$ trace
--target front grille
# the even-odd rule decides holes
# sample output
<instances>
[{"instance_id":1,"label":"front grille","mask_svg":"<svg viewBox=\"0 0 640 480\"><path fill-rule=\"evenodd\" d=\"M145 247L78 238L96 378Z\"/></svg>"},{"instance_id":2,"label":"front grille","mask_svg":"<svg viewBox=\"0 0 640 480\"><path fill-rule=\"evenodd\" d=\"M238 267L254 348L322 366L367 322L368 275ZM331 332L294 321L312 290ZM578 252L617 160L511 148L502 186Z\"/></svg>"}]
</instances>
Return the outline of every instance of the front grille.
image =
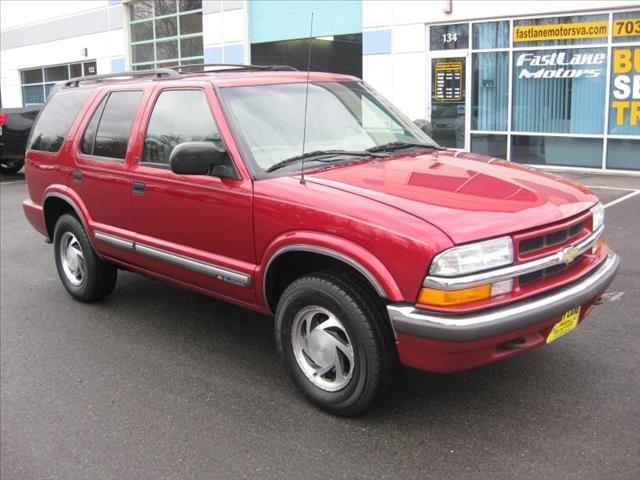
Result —
<instances>
[{"instance_id":1,"label":"front grille","mask_svg":"<svg viewBox=\"0 0 640 480\"><path fill-rule=\"evenodd\" d=\"M567 228L551 232L546 234L525 239L520 241L518 251L519 255L527 254L570 241L582 233L585 228L585 222L582 221Z\"/></svg>"},{"instance_id":2,"label":"front grille","mask_svg":"<svg viewBox=\"0 0 640 480\"><path fill-rule=\"evenodd\" d=\"M525 284L540 280L547 277L552 276L565 271L570 268L576 263L580 260L581 256L578 256L574 261L569 264L565 264L555 265L542 270L540 270L521 275L518 277L518 281L521 286Z\"/></svg>"}]
</instances>

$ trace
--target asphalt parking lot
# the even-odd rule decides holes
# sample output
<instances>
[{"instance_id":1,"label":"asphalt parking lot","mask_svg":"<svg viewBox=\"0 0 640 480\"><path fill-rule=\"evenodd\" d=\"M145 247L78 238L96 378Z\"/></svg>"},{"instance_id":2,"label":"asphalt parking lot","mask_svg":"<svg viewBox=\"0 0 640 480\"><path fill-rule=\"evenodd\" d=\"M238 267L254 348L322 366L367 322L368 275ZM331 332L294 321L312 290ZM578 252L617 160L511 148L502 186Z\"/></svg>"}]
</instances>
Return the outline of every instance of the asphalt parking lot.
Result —
<instances>
[{"instance_id":1,"label":"asphalt parking lot","mask_svg":"<svg viewBox=\"0 0 640 480\"><path fill-rule=\"evenodd\" d=\"M19 203L28 195L21 176L1 178L1 220L0 335L1 341L0 442L0 475L3 480L56 479L120 479L356 478L618 479L640 479L640 193L640 177L582 174L570 175L593 189L606 205L607 240L623 259L621 270L603 302L582 326L551 345L505 361L465 373L444 376L404 370L383 408L360 419L336 418L314 409L296 392L281 368L274 348L271 319L131 273L121 273L116 291L104 303L85 305L73 301L63 289L54 266L52 250L26 222Z\"/></svg>"}]
</instances>

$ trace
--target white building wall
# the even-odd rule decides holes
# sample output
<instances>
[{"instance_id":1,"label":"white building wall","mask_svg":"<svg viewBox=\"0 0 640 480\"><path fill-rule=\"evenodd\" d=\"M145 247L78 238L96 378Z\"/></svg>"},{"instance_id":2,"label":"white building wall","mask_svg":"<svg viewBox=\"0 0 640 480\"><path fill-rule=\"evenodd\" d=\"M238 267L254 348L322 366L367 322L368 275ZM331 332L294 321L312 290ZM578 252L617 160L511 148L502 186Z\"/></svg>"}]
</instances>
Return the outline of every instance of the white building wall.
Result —
<instances>
[{"instance_id":1,"label":"white building wall","mask_svg":"<svg viewBox=\"0 0 640 480\"><path fill-rule=\"evenodd\" d=\"M22 96L20 70L31 68L91 60L96 60L99 75L130 68L130 53L126 11L128 0L121 2L105 0L42 1L2 0L0 4L0 15L2 27L2 43L0 53L0 85L3 107L22 107ZM246 0L203 0L203 38L205 62L218 63L248 63L250 55L248 39L248 9ZM65 32L52 22L66 22L75 29L104 30L96 33L77 35L72 32ZM82 25L85 20L98 18L107 20L107 25ZM38 42L38 33L45 31L60 38ZM87 56L82 55L86 48Z\"/></svg>"},{"instance_id":2,"label":"white building wall","mask_svg":"<svg viewBox=\"0 0 640 480\"><path fill-rule=\"evenodd\" d=\"M411 118L427 118L427 63L426 24L443 23L452 23L471 20L509 18L523 16L610 9L640 7L640 1L636 0L558 0L522 1L438 0L428 1L408 0L363 0L363 36L370 32L391 30L391 44L388 52L369 54L365 51L363 58L363 78Z\"/></svg>"},{"instance_id":3,"label":"white building wall","mask_svg":"<svg viewBox=\"0 0 640 480\"><path fill-rule=\"evenodd\" d=\"M2 51L2 95L3 107L8 108L22 106L22 98L20 70L35 67L78 62L96 59L98 73L111 73L111 60L123 56L126 50L122 30L108 32L61 40L43 44L39 44ZM82 54L83 48L87 48L87 57Z\"/></svg>"},{"instance_id":4,"label":"white building wall","mask_svg":"<svg viewBox=\"0 0 640 480\"><path fill-rule=\"evenodd\" d=\"M205 53L205 63L249 63L250 50L248 40L248 8L247 1L213 0L203 0L203 38Z\"/></svg>"},{"instance_id":5,"label":"white building wall","mask_svg":"<svg viewBox=\"0 0 640 480\"><path fill-rule=\"evenodd\" d=\"M107 24L107 31L21 46L14 48L3 48L0 52L0 85L3 108L22 107L22 100L20 70L37 67L86 61L96 60L98 73L110 73L112 69L112 60L125 58L127 54L127 40L122 27L125 23L123 17L117 28L112 29ZM27 27L37 27L53 20L84 18L80 16L91 12L108 12L113 9L112 14L123 15L122 5L109 5L109 1L80 1L60 2L46 1L4 1L0 2L2 22L3 44L11 33Z\"/></svg>"},{"instance_id":6,"label":"white building wall","mask_svg":"<svg viewBox=\"0 0 640 480\"><path fill-rule=\"evenodd\" d=\"M3 30L35 23L97 9L106 7L109 3L108 0L58 0L54 1L50 0L2 0L0 3L0 28Z\"/></svg>"}]
</instances>

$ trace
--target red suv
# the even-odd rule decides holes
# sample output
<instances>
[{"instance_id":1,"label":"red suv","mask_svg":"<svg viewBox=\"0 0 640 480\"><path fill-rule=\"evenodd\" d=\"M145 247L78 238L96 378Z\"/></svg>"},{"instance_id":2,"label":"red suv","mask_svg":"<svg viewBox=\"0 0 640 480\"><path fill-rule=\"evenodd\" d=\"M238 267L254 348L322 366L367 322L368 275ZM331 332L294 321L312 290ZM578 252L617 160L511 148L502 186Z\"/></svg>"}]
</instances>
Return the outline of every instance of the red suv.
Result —
<instances>
[{"instance_id":1,"label":"red suv","mask_svg":"<svg viewBox=\"0 0 640 480\"><path fill-rule=\"evenodd\" d=\"M497 159L442 148L358 78L317 72L308 73L268 67L220 68L216 71L181 72L163 69L69 80L52 95L32 131L25 163L30 199L23 204L29 222L54 245L55 262L62 282L72 297L85 302L96 301L113 292L119 268L143 273L274 316L276 344L293 381L308 398L328 411L348 416L362 412L382 396L398 363L428 371L453 372L493 362L549 342L575 327L588 313L615 276L620 261L601 240L605 210L589 190L573 182Z\"/></svg>"}]
</instances>

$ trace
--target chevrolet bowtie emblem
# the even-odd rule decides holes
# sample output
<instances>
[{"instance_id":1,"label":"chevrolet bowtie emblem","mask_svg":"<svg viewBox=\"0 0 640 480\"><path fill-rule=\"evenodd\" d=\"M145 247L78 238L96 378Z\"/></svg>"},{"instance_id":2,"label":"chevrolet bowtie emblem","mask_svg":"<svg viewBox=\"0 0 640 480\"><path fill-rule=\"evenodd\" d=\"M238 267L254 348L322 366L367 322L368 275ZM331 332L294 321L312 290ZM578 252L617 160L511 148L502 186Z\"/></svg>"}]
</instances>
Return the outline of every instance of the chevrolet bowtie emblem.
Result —
<instances>
[{"instance_id":1,"label":"chevrolet bowtie emblem","mask_svg":"<svg viewBox=\"0 0 640 480\"><path fill-rule=\"evenodd\" d=\"M574 247L567 247L561 251L561 261L567 265L574 261L577 256L579 255L579 250Z\"/></svg>"}]
</instances>

